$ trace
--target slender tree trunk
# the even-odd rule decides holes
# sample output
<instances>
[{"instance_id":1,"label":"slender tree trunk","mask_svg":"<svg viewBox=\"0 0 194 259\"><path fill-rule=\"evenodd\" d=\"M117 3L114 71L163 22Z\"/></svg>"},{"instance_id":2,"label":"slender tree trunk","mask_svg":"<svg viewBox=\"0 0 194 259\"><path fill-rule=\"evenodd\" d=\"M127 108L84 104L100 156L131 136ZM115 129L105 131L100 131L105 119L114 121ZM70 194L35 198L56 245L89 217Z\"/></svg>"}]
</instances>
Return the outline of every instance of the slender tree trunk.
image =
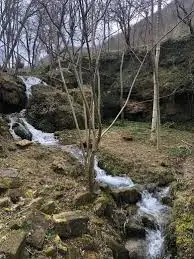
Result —
<instances>
[{"instance_id":1,"label":"slender tree trunk","mask_svg":"<svg viewBox=\"0 0 194 259\"><path fill-rule=\"evenodd\" d=\"M160 112L159 93L159 68L160 48L160 43L158 43L154 51L153 68L153 77L154 89L153 108L152 120L151 135L151 141L155 144L157 144L157 149L159 149L159 141L160 117ZM157 17L156 36L156 41L158 41L161 22L161 10L162 0L158 0L158 8ZM154 36L154 31L152 28L152 33ZM152 17L153 15L153 6L152 8ZM153 17L152 19L152 24L153 22Z\"/></svg>"},{"instance_id":2,"label":"slender tree trunk","mask_svg":"<svg viewBox=\"0 0 194 259\"><path fill-rule=\"evenodd\" d=\"M120 73L120 109L122 109L123 103L123 65L124 61L125 51L123 51L122 58L121 58ZM122 111L121 116L121 120L123 124L124 121L124 111Z\"/></svg>"}]
</instances>

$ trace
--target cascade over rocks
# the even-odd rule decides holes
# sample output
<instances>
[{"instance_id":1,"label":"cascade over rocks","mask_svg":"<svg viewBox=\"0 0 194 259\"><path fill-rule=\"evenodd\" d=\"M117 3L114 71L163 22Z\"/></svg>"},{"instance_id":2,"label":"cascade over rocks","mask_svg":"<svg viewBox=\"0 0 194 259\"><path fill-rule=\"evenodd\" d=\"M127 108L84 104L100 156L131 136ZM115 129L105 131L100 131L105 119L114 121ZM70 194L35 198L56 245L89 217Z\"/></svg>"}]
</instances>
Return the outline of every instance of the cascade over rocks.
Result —
<instances>
[{"instance_id":1,"label":"cascade over rocks","mask_svg":"<svg viewBox=\"0 0 194 259\"><path fill-rule=\"evenodd\" d=\"M29 101L27 108L27 116L29 121L35 128L40 129L45 132L54 132L59 130L70 129L74 129L75 125L71 109L68 101L67 94L61 91L56 89L56 88L43 85L37 85L34 87L32 87L32 94ZM74 102L74 106L80 128L84 128L84 120L83 115L82 108L79 104Z\"/></svg>"},{"instance_id":2,"label":"cascade over rocks","mask_svg":"<svg viewBox=\"0 0 194 259\"><path fill-rule=\"evenodd\" d=\"M21 79L15 76L10 75L7 73L0 72L0 113L10 113L22 110L25 106L27 100L25 91L27 89Z\"/></svg>"}]
</instances>

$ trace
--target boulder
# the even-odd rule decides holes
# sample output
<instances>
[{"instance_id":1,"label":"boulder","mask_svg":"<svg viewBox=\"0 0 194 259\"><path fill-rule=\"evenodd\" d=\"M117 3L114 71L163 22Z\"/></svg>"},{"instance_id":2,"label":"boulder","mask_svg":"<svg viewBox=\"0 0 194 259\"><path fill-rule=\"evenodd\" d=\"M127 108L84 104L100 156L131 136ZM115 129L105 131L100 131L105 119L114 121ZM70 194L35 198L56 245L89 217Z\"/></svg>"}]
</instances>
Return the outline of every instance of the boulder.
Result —
<instances>
[{"instance_id":1,"label":"boulder","mask_svg":"<svg viewBox=\"0 0 194 259\"><path fill-rule=\"evenodd\" d=\"M135 238L128 240L126 243L125 247L129 252L129 258L132 259L145 259L147 258L146 253L146 244L145 240L141 239L136 239Z\"/></svg>"},{"instance_id":2,"label":"boulder","mask_svg":"<svg viewBox=\"0 0 194 259\"><path fill-rule=\"evenodd\" d=\"M57 212L57 205L55 201L51 200L47 201L46 203L41 206L40 211L41 211L46 214L51 215Z\"/></svg>"},{"instance_id":3,"label":"boulder","mask_svg":"<svg viewBox=\"0 0 194 259\"><path fill-rule=\"evenodd\" d=\"M94 206L94 211L96 215L100 217L104 216L110 218L112 216L113 212L113 211L116 207L116 205L114 201L111 196L109 196L105 194L102 195L98 198L96 200Z\"/></svg>"},{"instance_id":4,"label":"boulder","mask_svg":"<svg viewBox=\"0 0 194 259\"><path fill-rule=\"evenodd\" d=\"M18 178L18 174L17 170L13 169L0 169L0 189L3 190L12 189L20 187L21 183L19 176Z\"/></svg>"},{"instance_id":5,"label":"boulder","mask_svg":"<svg viewBox=\"0 0 194 259\"><path fill-rule=\"evenodd\" d=\"M23 252L24 254L26 236L25 232L24 232L20 230L15 231L16 230L12 231L7 235L5 239L0 245L0 258L19 259L23 258ZM5 257L2 256L4 255Z\"/></svg>"},{"instance_id":6,"label":"boulder","mask_svg":"<svg viewBox=\"0 0 194 259\"><path fill-rule=\"evenodd\" d=\"M111 194L117 203L118 204L126 203L130 204L134 204L141 200L141 194L139 190L135 187L130 187L132 188L125 188L115 189L111 189Z\"/></svg>"},{"instance_id":7,"label":"boulder","mask_svg":"<svg viewBox=\"0 0 194 259\"><path fill-rule=\"evenodd\" d=\"M53 215L53 220L55 225L56 231L59 235L60 236L66 238L73 237L77 237L82 235L83 234L87 233L88 229L88 224L89 218L80 211L76 210L78 211L73 211L61 212L63 213Z\"/></svg>"},{"instance_id":8,"label":"boulder","mask_svg":"<svg viewBox=\"0 0 194 259\"><path fill-rule=\"evenodd\" d=\"M113 256L114 259L130 259L129 255L129 251L126 249L124 245L115 240L114 239L114 238L107 236L105 241L108 247L112 250Z\"/></svg>"},{"instance_id":9,"label":"boulder","mask_svg":"<svg viewBox=\"0 0 194 259\"><path fill-rule=\"evenodd\" d=\"M28 119L32 125L36 128L46 132L53 132L62 130L67 129L74 129L76 128L73 117L71 108L69 104L68 98L66 93L56 89L56 88L43 85L39 85L32 88L32 94L29 101L27 108L27 115ZM78 122L80 128L84 129L84 123L83 110L82 106L75 102L74 103L74 108Z\"/></svg>"},{"instance_id":10,"label":"boulder","mask_svg":"<svg viewBox=\"0 0 194 259\"><path fill-rule=\"evenodd\" d=\"M91 194L90 192L82 192L80 193L79 193L75 196L74 201L74 205L77 206L82 206L87 204L93 202L96 196L95 194Z\"/></svg>"},{"instance_id":11,"label":"boulder","mask_svg":"<svg viewBox=\"0 0 194 259\"><path fill-rule=\"evenodd\" d=\"M27 238L27 243L33 247L37 249L42 249L43 247L44 242L46 233L45 229L43 227L37 226L36 229L35 229L31 232L30 233Z\"/></svg>"},{"instance_id":12,"label":"boulder","mask_svg":"<svg viewBox=\"0 0 194 259\"><path fill-rule=\"evenodd\" d=\"M144 226L145 227L151 229L156 229L157 227L157 225L156 220L154 216L150 214L144 213L141 219L142 219L142 223Z\"/></svg>"},{"instance_id":13,"label":"boulder","mask_svg":"<svg viewBox=\"0 0 194 259\"><path fill-rule=\"evenodd\" d=\"M140 225L140 224L133 222L129 222L127 223L126 223L124 228L126 237L129 238L129 237L138 238L145 238L146 234L145 228Z\"/></svg>"},{"instance_id":14,"label":"boulder","mask_svg":"<svg viewBox=\"0 0 194 259\"><path fill-rule=\"evenodd\" d=\"M32 133L22 124L17 122L13 124L12 127L12 128L16 135L20 137L22 139L31 141L32 139Z\"/></svg>"},{"instance_id":15,"label":"boulder","mask_svg":"<svg viewBox=\"0 0 194 259\"><path fill-rule=\"evenodd\" d=\"M25 91L26 89L24 84L21 79L15 76L10 75L7 73L0 72L0 113L10 113L17 112L21 110L25 107L26 103L27 100Z\"/></svg>"},{"instance_id":16,"label":"boulder","mask_svg":"<svg viewBox=\"0 0 194 259\"><path fill-rule=\"evenodd\" d=\"M28 147L33 144L33 142L25 139L24 139L20 141L15 142L17 143L15 144L21 148L25 148Z\"/></svg>"}]
</instances>

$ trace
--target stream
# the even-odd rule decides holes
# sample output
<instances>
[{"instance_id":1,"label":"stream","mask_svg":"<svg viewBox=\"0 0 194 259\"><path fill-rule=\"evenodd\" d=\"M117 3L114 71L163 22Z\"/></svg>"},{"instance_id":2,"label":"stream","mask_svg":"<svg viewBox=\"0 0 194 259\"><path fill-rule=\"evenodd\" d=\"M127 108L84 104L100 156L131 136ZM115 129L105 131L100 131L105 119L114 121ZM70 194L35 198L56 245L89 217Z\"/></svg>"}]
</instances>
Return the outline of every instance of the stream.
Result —
<instances>
[{"instance_id":1,"label":"stream","mask_svg":"<svg viewBox=\"0 0 194 259\"><path fill-rule=\"evenodd\" d=\"M138 204L137 202L138 210L137 214L141 216L145 215L149 215L153 218L156 228L154 229L146 228L146 253L145 258L151 259L162 258L171 258L165 255L165 227L167 222L168 214L168 207L160 202L162 198L169 195L169 188L165 188L155 193L151 193L146 190L142 191L142 199ZM32 134L32 141L39 144L47 146L53 146L58 147L65 151L70 153L81 162L83 161L82 151L77 147L72 145L66 146L62 146L56 138L55 139L54 133L46 133L36 129L31 125L27 121L25 117L25 109L19 113L9 114L9 120L10 132L14 139L21 139L13 132L12 125L20 118L25 125ZM98 161L96 157L95 162L96 181L107 184L113 188L129 188L136 185L129 177L112 176L98 166ZM35 77L20 77L26 85L26 94L29 99L31 92L31 87L34 85L40 84L41 80Z\"/></svg>"}]
</instances>

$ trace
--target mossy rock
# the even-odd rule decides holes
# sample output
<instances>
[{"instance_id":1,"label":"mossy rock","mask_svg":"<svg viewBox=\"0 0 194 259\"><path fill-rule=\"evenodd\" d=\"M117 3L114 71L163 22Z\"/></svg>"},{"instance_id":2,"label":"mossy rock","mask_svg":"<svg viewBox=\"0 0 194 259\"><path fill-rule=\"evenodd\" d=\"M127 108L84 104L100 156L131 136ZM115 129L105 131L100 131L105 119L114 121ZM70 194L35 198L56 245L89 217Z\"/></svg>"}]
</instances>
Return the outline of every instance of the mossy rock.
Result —
<instances>
[{"instance_id":1,"label":"mossy rock","mask_svg":"<svg viewBox=\"0 0 194 259\"><path fill-rule=\"evenodd\" d=\"M42 130L46 132L53 132L62 130L67 129L74 129L76 128L74 120L73 115L68 99L67 94L63 92L52 87L47 86L43 85L39 85L32 88L32 95L30 98L27 108L27 115L29 122L37 128ZM84 124L83 109L78 103L74 103L74 108L78 122L80 128L84 128Z\"/></svg>"}]
</instances>

